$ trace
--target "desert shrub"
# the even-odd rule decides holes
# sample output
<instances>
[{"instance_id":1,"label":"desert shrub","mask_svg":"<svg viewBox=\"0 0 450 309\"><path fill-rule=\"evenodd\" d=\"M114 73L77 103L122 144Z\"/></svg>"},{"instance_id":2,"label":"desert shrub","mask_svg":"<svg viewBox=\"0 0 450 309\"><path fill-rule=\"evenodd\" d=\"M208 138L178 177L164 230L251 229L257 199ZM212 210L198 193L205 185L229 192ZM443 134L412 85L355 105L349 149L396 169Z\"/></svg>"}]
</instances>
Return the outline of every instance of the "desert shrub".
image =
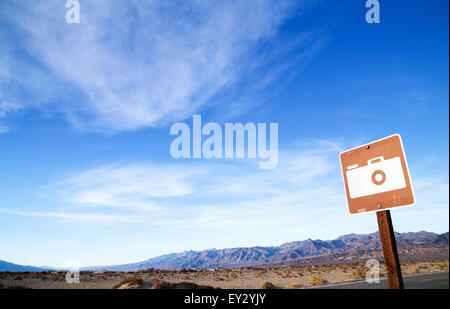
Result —
<instances>
[{"instance_id":1,"label":"desert shrub","mask_svg":"<svg viewBox=\"0 0 450 309\"><path fill-rule=\"evenodd\" d=\"M355 270L353 270L350 276L350 279L356 280L359 279L365 279L366 277L367 269L366 269L362 267Z\"/></svg>"},{"instance_id":2,"label":"desert shrub","mask_svg":"<svg viewBox=\"0 0 450 309\"><path fill-rule=\"evenodd\" d=\"M258 289L273 289L275 288L274 284L268 281L263 282L261 285L259 285Z\"/></svg>"},{"instance_id":3,"label":"desert shrub","mask_svg":"<svg viewBox=\"0 0 450 309\"><path fill-rule=\"evenodd\" d=\"M130 277L132 278L128 278L124 279L119 283L113 286L113 289L117 289L125 285L129 286L127 287L136 286L140 286L143 284L143 280L140 278L134 277Z\"/></svg>"},{"instance_id":4,"label":"desert shrub","mask_svg":"<svg viewBox=\"0 0 450 309\"><path fill-rule=\"evenodd\" d=\"M327 283L327 280L326 280L319 275L315 275L311 277L308 283L308 286L314 286L323 285Z\"/></svg>"},{"instance_id":5,"label":"desert shrub","mask_svg":"<svg viewBox=\"0 0 450 309\"><path fill-rule=\"evenodd\" d=\"M153 286L152 288L155 289L216 289L212 286L200 285L190 282L184 282L172 283L164 281L157 281Z\"/></svg>"},{"instance_id":6,"label":"desert shrub","mask_svg":"<svg viewBox=\"0 0 450 309\"><path fill-rule=\"evenodd\" d=\"M443 264L439 265L438 269L442 271L444 270L448 270L448 266Z\"/></svg>"},{"instance_id":7,"label":"desert shrub","mask_svg":"<svg viewBox=\"0 0 450 309\"><path fill-rule=\"evenodd\" d=\"M418 265L414 267L409 271L409 274L419 274L420 272L421 266Z\"/></svg>"}]
</instances>

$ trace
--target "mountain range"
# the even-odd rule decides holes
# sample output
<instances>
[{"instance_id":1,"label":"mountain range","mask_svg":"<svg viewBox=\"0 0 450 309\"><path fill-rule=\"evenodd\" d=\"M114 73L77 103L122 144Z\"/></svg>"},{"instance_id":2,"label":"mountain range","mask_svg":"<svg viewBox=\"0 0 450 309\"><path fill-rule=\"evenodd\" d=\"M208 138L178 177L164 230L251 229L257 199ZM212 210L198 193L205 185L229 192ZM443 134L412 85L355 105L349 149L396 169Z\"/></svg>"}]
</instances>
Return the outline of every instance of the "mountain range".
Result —
<instances>
[{"instance_id":1,"label":"mountain range","mask_svg":"<svg viewBox=\"0 0 450 309\"><path fill-rule=\"evenodd\" d=\"M380 238L378 232L367 234L350 234L341 236L333 240L314 240L310 239L285 243L279 246L263 247L259 246L243 248L211 249L200 251L188 251L163 255L140 262L120 265L86 267L81 270L92 270L133 271L151 268L162 269L248 267L274 267L344 263L364 261L371 258L383 259ZM438 234L424 231L419 232L395 233L399 255L401 259L406 260L440 258L448 258L449 233ZM0 261L0 271L40 271L49 269L28 266L23 266Z\"/></svg>"},{"instance_id":2,"label":"mountain range","mask_svg":"<svg viewBox=\"0 0 450 309\"><path fill-rule=\"evenodd\" d=\"M377 258L382 260L382 250L379 233L375 232L370 234L350 234L341 236L334 240L314 240L310 239L286 243L279 246L267 247L258 246L245 248L211 249L200 251L188 251L163 255L140 262L128 264L109 266L91 267L85 268L91 270L104 270L127 271L139 270L151 268L164 269L235 267L267 266L283 266L317 264L328 264L360 261L370 258ZM405 259L424 258L448 258L449 233L439 234L423 231L418 232L395 233L399 255Z\"/></svg>"}]
</instances>

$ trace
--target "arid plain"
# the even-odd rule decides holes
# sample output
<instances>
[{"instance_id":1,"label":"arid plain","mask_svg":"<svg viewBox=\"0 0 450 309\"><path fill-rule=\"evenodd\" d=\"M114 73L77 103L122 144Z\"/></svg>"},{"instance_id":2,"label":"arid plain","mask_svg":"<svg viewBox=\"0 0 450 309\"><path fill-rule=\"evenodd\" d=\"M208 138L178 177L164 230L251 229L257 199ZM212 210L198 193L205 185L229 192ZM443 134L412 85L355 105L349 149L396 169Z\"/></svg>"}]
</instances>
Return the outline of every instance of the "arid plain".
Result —
<instances>
[{"instance_id":1,"label":"arid plain","mask_svg":"<svg viewBox=\"0 0 450 309\"><path fill-rule=\"evenodd\" d=\"M98 271L81 271L80 276L80 283L66 283L66 272L62 271L28 272L0 272L0 288L56 289L157 289L180 288L219 288L224 289L239 288L260 288L264 289L271 288L297 288L366 279L368 269L364 263L311 266L298 266L274 268L228 268L165 270L151 269L126 272ZM403 275L449 271L449 259L417 261L401 262ZM384 264L380 263L380 276L385 278L386 274Z\"/></svg>"}]
</instances>

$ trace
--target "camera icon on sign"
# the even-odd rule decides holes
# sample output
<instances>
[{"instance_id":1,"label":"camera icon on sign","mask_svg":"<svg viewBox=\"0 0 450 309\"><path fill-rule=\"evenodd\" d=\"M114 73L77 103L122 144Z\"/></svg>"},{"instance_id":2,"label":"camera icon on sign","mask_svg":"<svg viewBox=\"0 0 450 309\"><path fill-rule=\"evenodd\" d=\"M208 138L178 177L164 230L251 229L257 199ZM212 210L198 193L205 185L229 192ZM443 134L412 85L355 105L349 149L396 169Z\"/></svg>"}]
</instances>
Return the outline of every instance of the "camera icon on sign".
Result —
<instances>
[{"instance_id":1,"label":"camera icon on sign","mask_svg":"<svg viewBox=\"0 0 450 309\"><path fill-rule=\"evenodd\" d=\"M400 157L396 157L386 160L385 161L383 155L369 160L366 166L360 166L356 164L347 167L346 175L348 184L350 198L356 198L405 188L406 186L405 176L403 170Z\"/></svg>"}]
</instances>

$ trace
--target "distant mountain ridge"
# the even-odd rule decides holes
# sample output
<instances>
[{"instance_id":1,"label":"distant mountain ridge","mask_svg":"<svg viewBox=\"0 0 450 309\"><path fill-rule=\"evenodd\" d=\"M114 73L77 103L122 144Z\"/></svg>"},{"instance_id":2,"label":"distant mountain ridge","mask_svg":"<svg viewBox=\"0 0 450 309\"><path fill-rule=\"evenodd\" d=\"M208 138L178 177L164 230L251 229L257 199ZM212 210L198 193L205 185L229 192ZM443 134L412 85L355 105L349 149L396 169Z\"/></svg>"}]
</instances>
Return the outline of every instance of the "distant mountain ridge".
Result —
<instances>
[{"instance_id":1,"label":"distant mountain ridge","mask_svg":"<svg viewBox=\"0 0 450 309\"><path fill-rule=\"evenodd\" d=\"M139 270L151 268L166 269L199 268L232 267L242 267L268 265L279 265L298 264L309 259L321 257L321 261L334 262L333 257L341 260L354 260L359 254L364 255L371 253L381 253L382 249L378 231L370 234L350 234L341 236L334 240L315 240L309 239L302 241L295 241L286 243L279 246L265 247L258 246L245 248L211 249L199 251L188 251L163 255L140 262L128 264L109 266L85 267L90 270L105 270L128 271ZM422 255L430 253L448 253L449 233L439 234L423 231L418 232L395 233L399 254L412 255Z\"/></svg>"},{"instance_id":2,"label":"distant mountain ridge","mask_svg":"<svg viewBox=\"0 0 450 309\"><path fill-rule=\"evenodd\" d=\"M20 265L3 261L0 260L0 272L8 271L13 272L21 272L28 271L33 272L46 271L51 269L49 268L38 267L32 266L28 266Z\"/></svg>"},{"instance_id":3,"label":"distant mountain ridge","mask_svg":"<svg viewBox=\"0 0 450 309\"><path fill-rule=\"evenodd\" d=\"M127 264L107 266L96 266L81 268L86 270L134 271L151 268L164 269L235 267L253 267L258 266L262 267L275 266L329 264L351 262L374 258L382 259L382 251L379 233L375 232L368 234L350 234L341 236L333 240L314 240L310 239L285 243L279 246L264 247L260 246L243 248L211 249L199 251L188 251L163 255L140 262ZM404 257L419 258L429 258L435 256L448 259L449 233L438 234L424 231L419 232L395 233L399 255ZM47 269L29 266L23 266L0 261L0 271L42 271Z\"/></svg>"}]
</instances>

